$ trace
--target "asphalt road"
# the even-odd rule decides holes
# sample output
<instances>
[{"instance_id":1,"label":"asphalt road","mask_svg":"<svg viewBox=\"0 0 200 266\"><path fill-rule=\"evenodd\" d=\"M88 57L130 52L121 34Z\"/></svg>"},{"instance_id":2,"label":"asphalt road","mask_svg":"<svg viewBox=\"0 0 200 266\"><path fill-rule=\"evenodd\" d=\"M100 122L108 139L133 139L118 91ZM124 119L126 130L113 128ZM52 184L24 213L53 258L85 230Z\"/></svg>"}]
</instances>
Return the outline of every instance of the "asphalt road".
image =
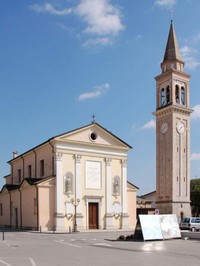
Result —
<instances>
[{"instance_id":1,"label":"asphalt road","mask_svg":"<svg viewBox=\"0 0 200 266\"><path fill-rule=\"evenodd\" d=\"M200 239L194 239L188 238L162 241L148 241L144 242L132 241L116 241L117 237L122 234L127 235L132 232L110 232L102 231L100 232L86 232L67 234L62 234L26 232L5 232L5 239L3 242L1 232L0 235L0 265L13 266L64 266L66 265L79 266L120 265L150 266L155 265L163 266L170 265L182 266L189 265L195 266L200 265ZM200 237L200 233L192 233L196 234Z\"/></svg>"}]
</instances>

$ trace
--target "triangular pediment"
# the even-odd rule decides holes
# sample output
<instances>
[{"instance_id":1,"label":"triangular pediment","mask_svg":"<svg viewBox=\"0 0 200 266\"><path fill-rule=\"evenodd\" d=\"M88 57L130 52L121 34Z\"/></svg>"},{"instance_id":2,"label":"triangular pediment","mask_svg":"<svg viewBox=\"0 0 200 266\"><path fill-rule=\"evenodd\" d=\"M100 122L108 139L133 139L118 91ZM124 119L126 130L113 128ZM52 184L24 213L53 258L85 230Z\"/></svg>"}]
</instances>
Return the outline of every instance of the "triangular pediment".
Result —
<instances>
[{"instance_id":1,"label":"triangular pediment","mask_svg":"<svg viewBox=\"0 0 200 266\"><path fill-rule=\"evenodd\" d=\"M93 123L89 125L75 130L58 136L54 139L57 141L76 142L78 142L84 144L98 145L105 146L115 147L127 149L127 150L131 148L131 146L126 143L110 132L96 123Z\"/></svg>"}]
</instances>

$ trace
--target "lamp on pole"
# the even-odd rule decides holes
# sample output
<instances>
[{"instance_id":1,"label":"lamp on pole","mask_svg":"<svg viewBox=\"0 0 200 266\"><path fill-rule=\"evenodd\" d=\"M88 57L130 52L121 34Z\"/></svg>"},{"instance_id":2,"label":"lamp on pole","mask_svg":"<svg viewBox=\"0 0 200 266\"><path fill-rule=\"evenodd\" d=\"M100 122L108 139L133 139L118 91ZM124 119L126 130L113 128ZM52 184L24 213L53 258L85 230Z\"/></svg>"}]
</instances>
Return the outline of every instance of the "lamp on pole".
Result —
<instances>
[{"instance_id":1,"label":"lamp on pole","mask_svg":"<svg viewBox=\"0 0 200 266\"><path fill-rule=\"evenodd\" d=\"M71 202L75 209L74 218L74 232L77 232L77 222L76 218L77 210L76 212L77 208L78 204L79 206L80 200L81 199L77 199L76 202L72 197Z\"/></svg>"}]
</instances>

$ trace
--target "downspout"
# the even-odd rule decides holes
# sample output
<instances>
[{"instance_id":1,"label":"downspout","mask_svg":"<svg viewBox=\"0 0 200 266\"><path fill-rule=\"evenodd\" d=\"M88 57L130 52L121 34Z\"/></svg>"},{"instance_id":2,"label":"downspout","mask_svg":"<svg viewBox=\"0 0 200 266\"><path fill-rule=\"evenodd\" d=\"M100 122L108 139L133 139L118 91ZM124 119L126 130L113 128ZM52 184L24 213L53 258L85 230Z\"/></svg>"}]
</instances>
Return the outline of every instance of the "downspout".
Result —
<instances>
[{"instance_id":1,"label":"downspout","mask_svg":"<svg viewBox=\"0 0 200 266\"><path fill-rule=\"evenodd\" d=\"M52 176L56 176L55 169L54 154L54 147L49 139L49 144L51 145L52 149ZM56 227L55 220L55 216L53 219L53 231ZM54 204L55 204L54 211L55 213L56 203L57 198L55 194L55 200Z\"/></svg>"},{"instance_id":2,"label":"downspout","mask_svg":"<svg viewBox=\"0 0 200 266\"><path fill-rule=\"evenodd\" d=\"M11 178L12 182L11 182L13 185L13 167L12 163L10 163L11 169Z\"/></svg>"},{"instance_id":3,"label":"downspout","mask_svg":"<svg viewBox=\"0 0 200 266\"><path fill-rule=\"evenodd\" d=\"M37 219L36 222L37 229L39 232L39 199L38 194L39 196L37 184L35 184L36 192L36 213L37 217L35 218Z\"/></svg>"},{"instance_id":4,"label":"downspout","mask_svg":"<svg viewBox=\"0 0 200 266\"><path fill-rule=\"evenodd\" d=\"M11 206L12 208L11 203L11 194L9 190L9 192L10 206L10 229L12 226L12 213Z\"/></svg>"},{"instance_id":5,"label":"downspout","mask_svg":"<svg viewBox=\"0 0 200 266\"><path fill-rule=\"evenodd\" d=\"M33 151L35 155L35 178L37 178L37 155L35 150L33 148Z\"/></svg>"},{"instance_id":6,"label":"downspout","mask_svg":"<svg viewBox=\"0 0 200 266\"><path fill-rule=\"evenodd\" d=\"M25 172L24 160L23 156L21 156L23 163L23 176L22 180L24 180L25 176L24 172ZM21 183L21 180L20 181Z\"/></svg>"},{"instance_id":7,"label":"downspout","mask_svg":"<svg viewBox=\"0 0 200 266\"><path fill-rule=\"evenodd\" d=\"M23 218L22 213L22 192L20 188L19 187L20 197L20 226L22 230L22 216Z\"/></svg>"},{"instance_id":8,"label":"downspout","mask_svg":"<svg viewBox=\"0 0 200 266\"><path fill-rule=\"evenodd\" d=\"M52 176L56 175L55 174L55 170L54 159L54 147L51 143L49 139L49 143L52 148Z\"/></svg>"}]
</instances>

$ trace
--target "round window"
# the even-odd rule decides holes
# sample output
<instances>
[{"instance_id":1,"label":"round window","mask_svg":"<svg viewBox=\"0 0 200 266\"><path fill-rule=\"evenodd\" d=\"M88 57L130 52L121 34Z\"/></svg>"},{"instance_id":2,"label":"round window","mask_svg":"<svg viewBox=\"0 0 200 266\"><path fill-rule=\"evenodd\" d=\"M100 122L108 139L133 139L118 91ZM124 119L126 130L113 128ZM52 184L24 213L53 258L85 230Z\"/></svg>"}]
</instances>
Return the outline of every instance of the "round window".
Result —
<instances>
[{"instance_id":1,"label":"round window","mask_svg":"<svg viewBox=\"0 0 200 266\"><path fill-rule=\"evenodd\" d=\"M90 136L91 140L94 141L97 139L97 134L94 132L92 132Z\"/></svg>"}]
</instances>

